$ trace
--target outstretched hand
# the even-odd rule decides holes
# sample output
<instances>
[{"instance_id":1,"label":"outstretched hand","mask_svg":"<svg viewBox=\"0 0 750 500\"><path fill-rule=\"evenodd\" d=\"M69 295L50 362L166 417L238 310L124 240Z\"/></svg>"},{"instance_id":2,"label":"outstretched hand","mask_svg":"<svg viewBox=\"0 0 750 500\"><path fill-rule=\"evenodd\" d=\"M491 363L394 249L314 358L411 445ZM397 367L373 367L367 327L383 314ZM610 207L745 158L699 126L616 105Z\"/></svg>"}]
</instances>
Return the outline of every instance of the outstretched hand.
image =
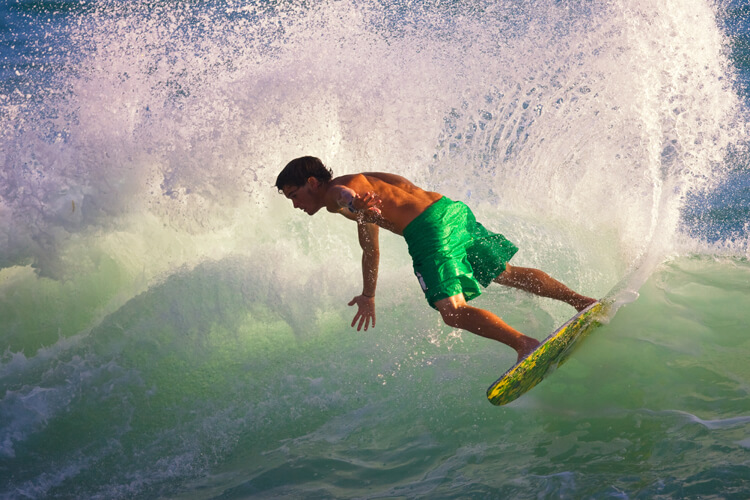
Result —
<instances>
[{"instance_id":1,"label":"outstretched hand","mask_svg":"<svg viewBox=\"0 0 750 500\"><path fill-rule=\"evenodd\" d=\"M382 205L382 201L376 193L372 192L368 192L363 196L357 198L365 205L360 210L366 211L370 210L379 215L381 214L380 206Z\"/></svg>"},{"instance_id":2,"label":"outstretched hand","mask_svg":"<svg viewBox=\"0 0 750 500\"><path fill-rule=\"evenodd\" d=\"M351 324L353 328L358 322L357 331L361 330L364 325L364 331L367 331L371 321L373 328L375 325L375 302L374 297L369 297L364 295L360 295L355 297L349 302L349 306L358 305L358 310Z\"/></svg>"}]
</instances>

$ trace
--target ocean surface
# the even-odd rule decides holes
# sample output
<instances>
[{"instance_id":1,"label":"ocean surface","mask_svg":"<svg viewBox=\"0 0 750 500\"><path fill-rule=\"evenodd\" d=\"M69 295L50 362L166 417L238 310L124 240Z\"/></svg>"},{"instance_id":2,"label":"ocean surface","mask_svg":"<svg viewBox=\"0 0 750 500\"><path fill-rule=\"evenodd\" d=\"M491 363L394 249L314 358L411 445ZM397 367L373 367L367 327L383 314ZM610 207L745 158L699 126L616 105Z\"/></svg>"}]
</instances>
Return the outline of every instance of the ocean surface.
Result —
<instances>
[{"instance_id":1,"label":"ocean surface","mask_svg":"<svg viewBox=\"0 0 750 500\"><path fill-rule=\"evenodd\" d=\"M0 499L487 498L747 499L750 495L750 175L748 144L750 97L750 4L742 0L474 0L470 1L302 0L1 0L0 22ZM287 161L307 154L321 157L337 175L361 171L390 171L469 204L486 227L504 234L521 248L511 264L541 268L583 294L614 299L614 312L561 369L526 396L503 408L488 404L484 390L516 360L511 348L446 326L424 301L402 238L382 231L377 327L361 333L348 327L355 312L346 303L361 291L360 252L353 223L321 212L312 218L295 209L272 185ZM527 334L542 339L574 313L569 306L494 285L475 301Z\"/></svg>"}]
</instances>

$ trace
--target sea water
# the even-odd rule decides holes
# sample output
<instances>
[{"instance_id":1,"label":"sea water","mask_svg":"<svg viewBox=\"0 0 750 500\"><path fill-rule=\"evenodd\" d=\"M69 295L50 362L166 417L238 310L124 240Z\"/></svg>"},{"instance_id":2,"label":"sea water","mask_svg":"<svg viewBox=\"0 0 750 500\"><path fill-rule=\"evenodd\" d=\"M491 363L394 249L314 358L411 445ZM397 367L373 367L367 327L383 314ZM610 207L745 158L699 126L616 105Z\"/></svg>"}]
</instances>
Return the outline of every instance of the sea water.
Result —
<instances>
[{"instance_id":1,"label":"sea water","mask_svg":"<svg viewBox=\"0 0 750 500\"><path fill-rule=\"evenodd\" d=\"M746 2L697 0L527 1L233 1L5 0L0 12L0 498L747 498L750 493L749 235L750 187L747 146L750 14ZM376 327L361 333L348 327L355 312L345 304L361 291L360 252L353 223L321 212L312 218L294 209L272 184L287 161L307 153L322 158L337 175L361 171L391 171L470 205L484 225L507 236L521 248L511 263L541 268L587 296L612 296L617 310L553 377L510 406L492 407L484 390L516 360L510 348L446 326L423 299L402 239L382 231ZM475 301L529 335L542 339L574 312L565 305L494 285Z\"/></svg>"}]
</instances>

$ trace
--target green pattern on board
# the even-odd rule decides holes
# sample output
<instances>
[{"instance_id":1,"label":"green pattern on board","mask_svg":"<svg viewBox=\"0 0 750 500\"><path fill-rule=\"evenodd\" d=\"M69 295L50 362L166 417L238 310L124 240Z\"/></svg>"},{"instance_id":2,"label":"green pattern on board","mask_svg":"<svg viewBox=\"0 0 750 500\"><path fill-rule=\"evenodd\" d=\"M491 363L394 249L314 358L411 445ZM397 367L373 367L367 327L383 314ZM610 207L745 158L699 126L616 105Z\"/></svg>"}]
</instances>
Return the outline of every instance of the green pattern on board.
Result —
<instances>
[{"instance_id":1,"label":"green pattern on board","mask_svg":"<svg viewBox=\"0 0 750 500\"><path fill-rule=\"evenodd\" d=\"M552 334L530 354L510 369L487 389L487 396L492 405L503 405L515 400L538 384L548 375L565 362L571 354L578 343L590 333L592 329L600 324L599 320L607 308L602 302L597 302L576 315Z\"/></svg>"}]
</instances>

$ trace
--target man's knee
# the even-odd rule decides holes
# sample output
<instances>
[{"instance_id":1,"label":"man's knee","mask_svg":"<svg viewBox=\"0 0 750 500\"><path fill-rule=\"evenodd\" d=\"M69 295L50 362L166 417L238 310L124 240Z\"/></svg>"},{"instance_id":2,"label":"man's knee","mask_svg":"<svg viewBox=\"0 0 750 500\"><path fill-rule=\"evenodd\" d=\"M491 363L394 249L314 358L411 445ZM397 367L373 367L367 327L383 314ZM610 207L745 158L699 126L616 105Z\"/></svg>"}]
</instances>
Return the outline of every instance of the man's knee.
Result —
<instances>
[{"instance_id":1,"label":"man's knee","mask_svg":"<svg viewBox=\"0 0 750 500\"><path fill-rule=\"evenodd\" d=\"M513 267L506 263L506 266L502 273L499 274L493 281L496 283L507 286L514 286L518 279L519 275L521 275L523 271L523 268L519 268Z\"/></svg>"},{"instance_id":2,"label":"man's knee","mask_svg":"<svg viewBox=\"0 0 750 500\"><path fill-rule=\"evenodd\" d=\"M463 328L464 323L466 308L470 307L464 303L447 303L442 305L438 309L445 324L454 328Z\"/></svg>"},{"instance_id":3,"label":"man's knee","mask_svg":"<svg viewBox=\"0 0 750 500\"><path fill-rule=\"evenodd\" d=\"M462 319L465 317L464 310L468 306L465 301L463 295L459 297L452 297L438 301L435 305L437 308L446 325L455 328L461 328L463 324Z\"/></svg>"},{"instance_id":4,"label":"man's knee","mask_svg":"<svg viewBox=\"0 0 750 500\"><path fill-rule=\"evenodd\" d=\"M449 326L454 328L458 328L461 326L460 315L459 311L455 310L440 310L441 316L445 324Z\"/></svg>"}]
</instances>

